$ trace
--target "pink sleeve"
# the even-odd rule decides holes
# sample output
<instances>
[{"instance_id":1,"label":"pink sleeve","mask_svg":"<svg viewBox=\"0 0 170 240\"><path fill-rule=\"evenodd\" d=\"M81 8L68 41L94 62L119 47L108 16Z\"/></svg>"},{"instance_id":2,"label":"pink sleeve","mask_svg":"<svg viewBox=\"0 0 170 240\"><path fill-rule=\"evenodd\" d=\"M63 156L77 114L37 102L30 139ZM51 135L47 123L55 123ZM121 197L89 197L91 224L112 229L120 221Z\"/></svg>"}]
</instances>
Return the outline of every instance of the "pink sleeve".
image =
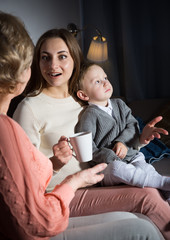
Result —
<instances>
[{"instance_id":1,"label":"pink sleeve","mask_svg":"<svg viewBox=\"0 0 170 240\"><path fill-rule=\"evenodd\" d=\"M46 237L53 236L65 230L68 224L69 210L69 204L74 196L74 192L70 186L66 184L56 186L56 187L52 193L45 193L45 189L51 178L52 172L52 165L50 160L41 153L33 146L20 126L11 119L4 115L0 115L0 204L5 206L1 208L0 221L0 232L5 234L9 237L15 234L17 239L31 240L41 236ZM9 221L10 223L10 229L9 226Z\"/></svg>"}]
</instances>

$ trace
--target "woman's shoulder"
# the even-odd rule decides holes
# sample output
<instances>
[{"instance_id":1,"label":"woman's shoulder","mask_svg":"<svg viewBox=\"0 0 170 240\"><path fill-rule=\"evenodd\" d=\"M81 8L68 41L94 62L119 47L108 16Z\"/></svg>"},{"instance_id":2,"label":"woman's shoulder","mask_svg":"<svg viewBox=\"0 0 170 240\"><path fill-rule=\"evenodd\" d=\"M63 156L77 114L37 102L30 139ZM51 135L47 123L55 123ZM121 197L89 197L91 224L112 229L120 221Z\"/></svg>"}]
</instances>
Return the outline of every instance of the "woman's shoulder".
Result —
<instances>
[{"instance_id":1,"label":"woman's shoulder","mask_svg":"<svg viewBox=\"0 0 170 240\"><path fill-rule=\"evenodd\" d=\"M32 103L41 102L42 98L43 100L43 95L41 94L38 95L30 97L29 96L24 98L23 99L21 102L23 104Z\"/></svg>"},{"instance_id":2,"label":"woman's shoulder","mask_svg":"<svg viewBox=\"0 0 170 240\"><path fill-rule=\"evenodd\" d=\"M12 118L5 114L0 114L0 127L3 123L4 124L8 122L12 123L10 124L15 124L15 122Z\"/></svg>"},{"instance_id":3,"label":"woman's shoulder","mask_svg":"<svg viewBox=\"0 0 170 240\"><path fill-rule=\"evenodd\" d=\"M39 95L31 97L26 97L22 99L22 100L18 105L14 114L15 116L15 113L19 111L20 113L21 111L28 112L26 111L37 112L38 110L38 113L40 109L42 110L43 108L41 107L45 105L45 101L43 101L43 97L40 93Z\"/></svg>"},{"instance_id":4,"label":"woman's shoulder","mask_svg":"<svg viewBox=\"0 0 170 240\"><path fill-rule=\"evenodd\" d=\"M17 130L21 131L19 130L23 131L19 124L14 120L10 117L6 115L2 114L0 114L0 130L1 134L7 130L9 130L9 128L12 128L13 130Z\"/></svg>"}]
</instances>

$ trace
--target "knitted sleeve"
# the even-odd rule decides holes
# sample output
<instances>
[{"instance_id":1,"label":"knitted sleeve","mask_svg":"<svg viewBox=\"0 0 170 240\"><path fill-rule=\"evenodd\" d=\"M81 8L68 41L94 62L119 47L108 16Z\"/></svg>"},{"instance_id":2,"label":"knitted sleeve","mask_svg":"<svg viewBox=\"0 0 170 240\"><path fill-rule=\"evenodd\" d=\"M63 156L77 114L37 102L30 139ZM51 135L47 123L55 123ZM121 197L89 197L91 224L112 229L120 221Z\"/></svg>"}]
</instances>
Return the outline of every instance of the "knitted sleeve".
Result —
<instances>
[{"instance_id":1,"label":"knitted sleeve","mask_svg":"<svg viewBox=\"0 0 170 240\"><path fill-rule=\"evenodd\" d=\"M21 127L11 119L4 115L0 115L0 196L0 204L1 208L0 221L0 232L8 238L13 239L31 240L53 236L65 230L68 224L69 210L69 204L74 196L74 193L70 186L66 184L56 186L54 190L50 193L45 193L45 189L51 178L52 174L52 165L49 159L47 158L34 147Z\"/></svg>"}]
</instances>

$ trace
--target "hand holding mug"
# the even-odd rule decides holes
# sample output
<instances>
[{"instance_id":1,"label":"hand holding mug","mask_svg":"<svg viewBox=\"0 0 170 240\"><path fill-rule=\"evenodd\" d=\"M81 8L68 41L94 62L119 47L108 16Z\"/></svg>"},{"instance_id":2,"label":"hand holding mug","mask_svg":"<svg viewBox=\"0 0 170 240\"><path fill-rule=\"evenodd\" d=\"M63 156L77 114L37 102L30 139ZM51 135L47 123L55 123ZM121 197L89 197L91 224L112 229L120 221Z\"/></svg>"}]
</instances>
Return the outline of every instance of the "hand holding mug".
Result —
<instances>
[{"instance_id":1,"label":"hand holding mug","mask_svg":"<svg viewBox=\"0 0 170 240\"><path fill-rule=\"evenodd\" d=\"M52 161L53 165L53 169L56 171L60 170L64 165L68 163L68 162L72 157L72 149L71 151L70 147L68 143L68 139L64 136L61 136L58 142L58 143L53 146L53 152L54 156L49 159Z\"/></svg>"}]
</instances>

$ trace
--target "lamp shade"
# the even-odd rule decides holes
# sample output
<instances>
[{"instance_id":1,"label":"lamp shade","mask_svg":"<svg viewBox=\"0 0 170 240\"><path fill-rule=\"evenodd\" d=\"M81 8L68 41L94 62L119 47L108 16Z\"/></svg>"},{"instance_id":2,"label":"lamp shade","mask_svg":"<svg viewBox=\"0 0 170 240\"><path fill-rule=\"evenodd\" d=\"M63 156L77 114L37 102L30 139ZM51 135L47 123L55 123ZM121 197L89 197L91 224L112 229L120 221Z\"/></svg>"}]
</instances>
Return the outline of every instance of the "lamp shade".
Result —
<instances>
[{"instance_id":1,"label":"lamp shade","mask_svg":"<svg viewBox=\"0 0 170 240\"><path fill-rule=\"evenodd\" d=\"M88 51L87 58L88 59L95 62L102 62L107 60L108 58L108 51L106 38L98 36L94 36L92 40Z\"/></svg>"}]
</instances>

